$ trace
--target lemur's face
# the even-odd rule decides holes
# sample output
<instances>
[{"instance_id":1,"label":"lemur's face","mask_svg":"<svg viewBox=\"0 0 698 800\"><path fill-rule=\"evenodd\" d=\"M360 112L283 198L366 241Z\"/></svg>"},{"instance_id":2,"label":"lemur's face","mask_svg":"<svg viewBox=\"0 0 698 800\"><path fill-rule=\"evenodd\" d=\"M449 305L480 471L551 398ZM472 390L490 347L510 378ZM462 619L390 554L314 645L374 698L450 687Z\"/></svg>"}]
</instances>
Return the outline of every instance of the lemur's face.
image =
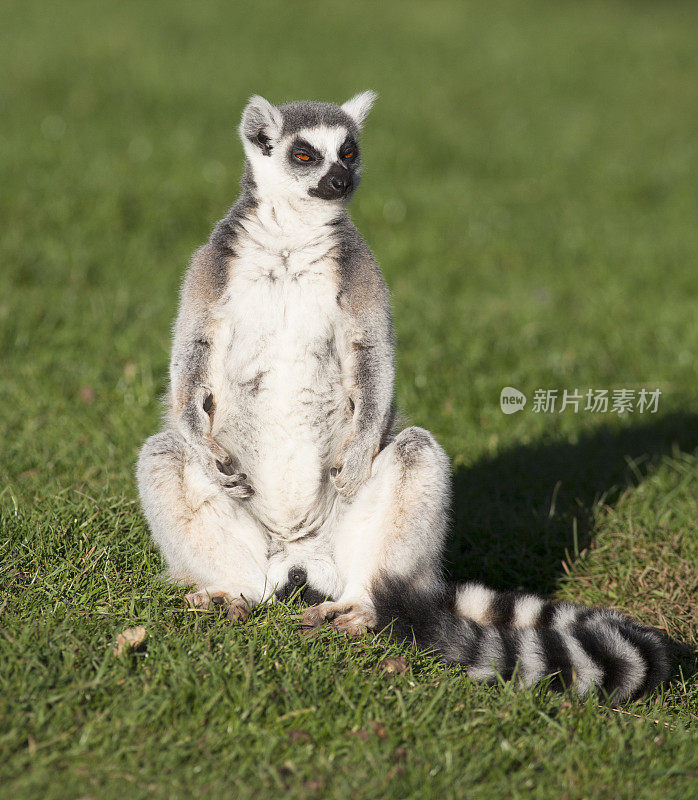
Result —
<instances>
[{"instance_id":1,"label":"lemur's face","mask_svg":"<svg viewBox=\"0 0 698 800\"><path fill-rule=\"evenodd\" d=\"M281 149L286 161L288 173L303 195L330 201L344 200L349 197L358 182L360 174L359 150L356 133L344 125L304 128L295 133L284 138Z\"/></svg>"},{"instance_id":2,"label":"lemur's face","mask_svg":"<svg viewBox=\"0 0 698 800\"><path fill-rule=\"evenodd\" d=\"M340 106L328 103L310 102L298 102L275 107L259 96L253 97L245 110L240 127L240 133L258 193L264 198L339 204L347 201L360 181L360 155L358 142L361 126L367 115L376 96L373 92L363 92Z\"/></svg>"}]
</instances>

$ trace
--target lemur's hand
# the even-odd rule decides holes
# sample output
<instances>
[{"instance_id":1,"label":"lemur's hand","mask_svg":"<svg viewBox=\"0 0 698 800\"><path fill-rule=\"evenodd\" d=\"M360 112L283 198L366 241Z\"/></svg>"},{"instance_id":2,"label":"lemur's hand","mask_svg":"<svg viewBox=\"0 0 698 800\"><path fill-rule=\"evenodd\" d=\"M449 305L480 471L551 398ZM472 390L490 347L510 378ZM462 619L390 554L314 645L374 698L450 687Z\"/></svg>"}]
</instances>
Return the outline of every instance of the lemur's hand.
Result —
<instances>
[{"instance_id":1,"label":"lemur's hand","mask_svg":"<svg viewBox=\"0 0 698 800\"><path fill-rule=\"evenodd\" d=\"M230 463L223 463L220 461L216 461L216 465L219 483L229 496L240 499L248 499L255 493L248 482L246 474L235 470L230 459Z\"/></svg>"},{"instance_id":2,"label":"lemur's hand","mask_svg":"<svg viewBox=\"0 0 698 800\"><path fill-rule=\"evenodd\" d=\"M203 441L204 456L208 461L212 460L220 465L221 472L232 468L233 464L233 460L231 456L214 438L209 435L205 435Z\"/></svg>"},{"instance_id":3,"label":"lemur's hand","mask_svg":"<svg viewBox=\"0 0 698 800\"><path fill-rule=\"evenodd\" d=\"M333 467L330 471L331 479L339 495L346 498L353 497L370 476L375 449L370 445L353 435L336 456Z\"/></svg>"},{"instance_id":4,"label":"lemur's hand","mask_svg":"<svg viewBox=\"0 0 698 800\"><path fill-rule=\"evenodd\" d=\"M238 499L247 499L253 495L254 491L247 481L247 475L239 470L239 466L227 450L222 447L210 433L212 427L216 405L213 393L206 386L199 386L194 397L194 407L199 415L203 415L198 427L199 433L195 438L193 443L206 472L213 482L220 486L228 496ZM197 431L197 425L190 427L190 436L192 430Z\"/></svg>"},{"instance_id":5,"label":"lemur's hand","mask_svg":"<svg viewBox=\"0 0 698 800\"><path fill-rule=\"evenodd\" d=\"M212 480L220 486L228 496L238 499L248 499L255 493L247 481L247 475L240 471L231 455L211 437L207 436L204 441L204 446L202 455L205 463L206 470Z\"/></svg>"}]
</instances>

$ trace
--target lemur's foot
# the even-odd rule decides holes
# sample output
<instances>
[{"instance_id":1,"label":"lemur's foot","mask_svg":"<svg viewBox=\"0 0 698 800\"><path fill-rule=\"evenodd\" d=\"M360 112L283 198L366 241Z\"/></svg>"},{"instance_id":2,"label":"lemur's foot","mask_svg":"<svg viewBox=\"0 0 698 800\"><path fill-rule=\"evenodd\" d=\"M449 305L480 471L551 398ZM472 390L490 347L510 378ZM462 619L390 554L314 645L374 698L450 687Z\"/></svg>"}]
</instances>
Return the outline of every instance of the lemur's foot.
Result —
<instances>
[{"instance_id":1,"label":"lemur's foot","mask_svg":"<svg viewBox=\"0 0 698 800\"><path fill-rule=\"evenodd\" d=\"M331 620L338 612L334 611L338 603L327 601L317 605L311 606L304 610L301 624L305 627L318 627L327 620Z\"/></svg>"},{"instance_id":2,"label":"lemur's foot","mask_svg":"<svg viewBox=\"0 0 698 800\"><path fill-rule=\"evenodd\" d=\"M223 591L209 591L205 589L185 594L185 601L192 610L209 611L221 606L232 599L232 595Z\"/></svg>"},{"instance_id":3,"label":"lemur's foot","mask_svg":"<svg viewBox=\"0 0 698 800\"><path fill-rule=\"evenodd\" d=\"M354 605L346 612L334 617L333 624L336 630L351 637L362 635L376 628L377 622L373 609L369 607L361 605Z\"/></svg>"},{"instance_id":4,"label":"lemur's foot","mask_svg":"<svg viewBox=\"0 0 698 800\"><path fill-rule=\"evenodd\" d=\"M349 636L359 636L374 628L377 623L373 609L367 605L355 602L337 602L327 601L316 606L312 606L304 611L302 623L305 627L316 627L331 620L336 630Z\"/></svg>"},{"instance_id":5,"label":"lemur's foot","mask_svg":"<svg viewBox=\"0 0 698 800\"><path fill-rule=\"evenodd\" d=\"M227 606L226 616L228 620L234 623L242 623L246 621L250 612L250 607L244 599L240 597L233 599Z\"/></svg>"},{"instance_id":6,"label":"lemur's foot","mask_svg":"<svg viewBox=\"0 0 698 800\"><path fill-rule=\"evenodd\" d=\"M243 622L248 618L250 611L250 605L240 596L235 597L228 592L201 590L185 594L185 599L191 609L199 611L212 611L218 609L225 612L227 618L235 623Z\"/></svg>"}]
</instances>

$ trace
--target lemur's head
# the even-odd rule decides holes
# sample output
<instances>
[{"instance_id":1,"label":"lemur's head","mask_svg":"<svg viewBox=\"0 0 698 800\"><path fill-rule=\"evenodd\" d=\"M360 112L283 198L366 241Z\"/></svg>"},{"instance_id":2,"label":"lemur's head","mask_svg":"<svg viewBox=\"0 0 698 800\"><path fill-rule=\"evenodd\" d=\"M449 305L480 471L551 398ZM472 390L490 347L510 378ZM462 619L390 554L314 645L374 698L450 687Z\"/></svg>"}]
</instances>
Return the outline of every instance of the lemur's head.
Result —
<instances>
[{"instance_id":1,"label":"lemur's head","mask_svg":"<svg viewBox=\"0 0 698 800\"><path fill-rule=\"evenodd\" d=\"M377 96L373 91L366 91L355 96L340 106L322 102L295 102L276 107L260 96L252 96L244 110L239 130L254 182L261 197L278 198L292 202L302 200L336 204L346 202L358 185L360 176L360 157L358 141L361 128Z\"/></svg>"}]
</instances>

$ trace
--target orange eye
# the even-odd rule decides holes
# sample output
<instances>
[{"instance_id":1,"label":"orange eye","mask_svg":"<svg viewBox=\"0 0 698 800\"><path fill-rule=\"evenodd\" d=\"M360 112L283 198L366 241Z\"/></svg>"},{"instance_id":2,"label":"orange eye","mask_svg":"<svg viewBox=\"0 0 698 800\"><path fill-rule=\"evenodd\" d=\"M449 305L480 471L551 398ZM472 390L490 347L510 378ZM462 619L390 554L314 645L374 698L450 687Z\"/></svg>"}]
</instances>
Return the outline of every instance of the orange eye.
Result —
<instances>
[{"instance_id":1,"label":"orange eye","mask_svg":"<svg viewBox=\"0 0 698 800\"><path fill-rule=\"evenodd\" d=\"M354 155L354 151L352 150L344 155L344 158L347 159L352 158Z\"/></svg>"},{"instance_id":2,"label":"orange eye","mask_svg":"<svg viewBox=\"0 0 698 800\"><path fill-rule=\"evenodd\" d=\"M302 153L298 153L294 156L299 160L306 162L310 160L310 156L306 154Z\"/></svg>"}]
</instances>

